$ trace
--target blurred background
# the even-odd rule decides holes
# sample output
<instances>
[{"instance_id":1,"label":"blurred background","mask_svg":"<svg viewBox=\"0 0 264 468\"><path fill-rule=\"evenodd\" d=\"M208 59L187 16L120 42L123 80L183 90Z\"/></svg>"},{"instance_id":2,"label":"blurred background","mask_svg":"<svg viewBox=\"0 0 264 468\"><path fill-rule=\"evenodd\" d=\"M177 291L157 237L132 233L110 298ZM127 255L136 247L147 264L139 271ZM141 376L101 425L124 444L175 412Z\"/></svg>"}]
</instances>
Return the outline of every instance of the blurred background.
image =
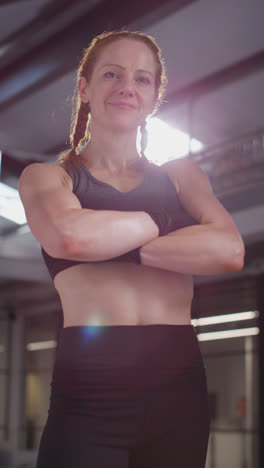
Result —
<instances>
[{"instance_id":1,"label":"blurred background","mask_svg":"<svg viewBox=\"0 0 264 468\"><path fill-rule=\"evenodd\" d=\"M60 152L68 147L72 99L75 82L75 72L83 50L97 33L126 26L129 30L140 30L154 36L161 48L166 62L169 81L165 101L156 115L149 123L149 145L146 156L158 164L180 157L192 158L208 175L216 195L235 220L246 244L245 268L240 272L217 277L196 277L192 317L197 330L207 370L212 423L206 468L260 468L264 466L264 419L263 415L264 371L264 157L264 0L146 0L127 2L116 0L0 0L0 140L1 162L0 205L0 467L34 468L39 441L46 420L49 402L51 376L61 315L60 303L40 254L40 246L29 231L17 191L17 181L24 167L33 162L55 162Z\"/></svg>"}]
</instances>

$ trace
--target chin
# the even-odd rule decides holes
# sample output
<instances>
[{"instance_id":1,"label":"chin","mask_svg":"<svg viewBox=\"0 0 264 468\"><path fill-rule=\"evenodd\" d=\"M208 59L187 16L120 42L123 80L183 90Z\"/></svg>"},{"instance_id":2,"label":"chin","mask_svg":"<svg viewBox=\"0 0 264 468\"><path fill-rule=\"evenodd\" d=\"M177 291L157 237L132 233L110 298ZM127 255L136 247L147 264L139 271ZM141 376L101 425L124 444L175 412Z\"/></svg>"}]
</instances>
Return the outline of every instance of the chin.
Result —
<instances>
[{"instance_id":1,"label":"chin","mask_svg":"<svg viewBox=\"0 0 264 468\"><path fill-rule=\"evenodd\" d=\"M137 131L138 127L140 124L140 123L137 119L137 121L134 120L132 121L128 119L111 119L111 125L106 126L114 131L113 132L121 133L132 132Z\"/></svg>"}]
</instances>

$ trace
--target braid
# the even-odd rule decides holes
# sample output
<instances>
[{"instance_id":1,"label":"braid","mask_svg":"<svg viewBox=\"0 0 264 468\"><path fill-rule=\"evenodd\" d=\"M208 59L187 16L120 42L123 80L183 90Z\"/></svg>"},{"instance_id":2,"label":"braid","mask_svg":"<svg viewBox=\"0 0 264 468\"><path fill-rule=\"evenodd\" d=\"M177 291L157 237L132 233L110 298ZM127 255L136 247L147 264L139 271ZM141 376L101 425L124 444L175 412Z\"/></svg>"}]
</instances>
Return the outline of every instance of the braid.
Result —
<instances>
[{"instance_id":1,"label":"braid","mask_svg":"<svg viewBox=\"0 0 264 468\"><path fill-rule=\"evenodd\" d=\"M75 119L74 118L73 127L70 136L70 142L73 147L77 149L78 147L84 140L89 138L87 126L89 118L90 110L90 108L89 103L85 103L81 102L78 112Z\"/></svg>"},{"instance_id":2,"label":"braid","mask_svg":"<svg viewBox=\"0 0 264 468\"><path fill-rule=\"evenodd\" d=\"M71 163L75 163L79 162L80 158L77 150L80 145L86 141L89 141L90 137L90 133L88 128L90 121L90 107L89 103L83 103L80 99L75 113L72 119L72 123L70 137L71 150L61 154L58 160L60 161L64 161L68 167Z\"/></svg>"},{"instance_id":3,"label":"braid","mask_svg":"<svg viewBox=\"0 0 264 468\"><path fill-rule=\"evenodd\" d=\"M146 120L144 120L140 127L141 135L141 155L144 156L145 156L144 152L145 152L147 146L148 140L148 134L146 126Z\"/></svg>"}]
</instances>

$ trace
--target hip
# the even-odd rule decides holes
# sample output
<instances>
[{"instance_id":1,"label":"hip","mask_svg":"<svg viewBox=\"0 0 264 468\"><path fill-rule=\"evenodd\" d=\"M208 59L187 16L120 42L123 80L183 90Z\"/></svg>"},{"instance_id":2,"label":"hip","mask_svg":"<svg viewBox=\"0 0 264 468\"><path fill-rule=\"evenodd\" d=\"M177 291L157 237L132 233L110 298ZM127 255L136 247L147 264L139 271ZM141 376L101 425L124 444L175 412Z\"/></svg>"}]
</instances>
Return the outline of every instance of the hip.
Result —
<instances>
[{"instance_id":1,"label":"hip","mask_svg":"<svg viewBox=\"0 0 264 468\"><path fill-rule=\"evenodd\" d=\"M187 383L194 379L205 381L205 370L195 330L191 325L181 325L156 324L143 326L132 326L122 325L101 327L89 326L66 327L61 330L56 356L52 382L52 391L66 397L94 400L117 399L123 399L146 396L150 392L154 393L161 388L173 389L175 386L185 388Z\"/></svg>"}]
</instances>

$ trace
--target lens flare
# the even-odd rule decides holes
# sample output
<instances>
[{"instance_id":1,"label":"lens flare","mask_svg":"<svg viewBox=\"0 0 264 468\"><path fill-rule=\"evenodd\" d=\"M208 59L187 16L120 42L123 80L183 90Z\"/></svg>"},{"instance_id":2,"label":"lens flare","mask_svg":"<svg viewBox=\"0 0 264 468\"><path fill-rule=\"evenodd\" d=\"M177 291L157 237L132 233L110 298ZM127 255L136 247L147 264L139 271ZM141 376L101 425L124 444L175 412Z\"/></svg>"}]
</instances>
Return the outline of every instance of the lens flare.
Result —
<instances>
[{"instance_id":1,"label":"lens flare","mask_svg":"<svg viewBox=\"0 0 264 468\"><path fill-rule=\"evenodd\" d=\"M89 324L83 326L83 332L84 336L88 339L90 338L94 338L101 334L104 330L104 326L102 325L102 321L101 317L97 314L94 315L89 317Z\"/></svg>"}]
</instances>

